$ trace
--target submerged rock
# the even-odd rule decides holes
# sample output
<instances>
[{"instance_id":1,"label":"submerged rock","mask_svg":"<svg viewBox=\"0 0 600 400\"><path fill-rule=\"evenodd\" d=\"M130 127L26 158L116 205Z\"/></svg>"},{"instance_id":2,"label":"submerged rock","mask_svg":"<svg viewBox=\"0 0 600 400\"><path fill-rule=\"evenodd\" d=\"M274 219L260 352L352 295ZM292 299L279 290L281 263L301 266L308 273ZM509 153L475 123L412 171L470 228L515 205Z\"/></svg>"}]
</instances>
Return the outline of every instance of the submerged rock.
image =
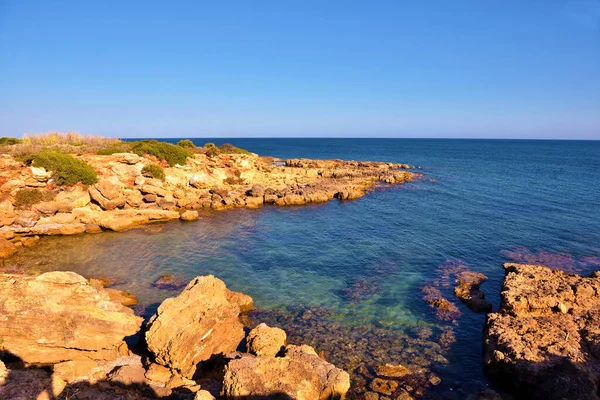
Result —
<instances>
[{"instance_id":1,"label":"submerged rock","mask_svg":"<svg viewBox=\"0 0 600 400\"><path fill-rule=\"evenodd\" d=\"M487 279L487 278L484 274L468 270L465 270L458 273L456 279L458 283L454 290L455 295L473 311L478 312L490 312L492 309L492 304L485 300L485 295L480 288L481 283Z\"/></svg>"},{"instance_id":2,"label":"submerged rock","mask_svg":"<svg viewBox=\"0 0 600 400\"><path fill-rule=\"evenodd\" d=\"M299 400L331 399L342 398L350 388L350 378L348 373L321 359L312 347L305 345L301 346L287 346L285 357L272 357L245 355L238 359L233 360L226 366L222 394L228 398L239 398L269 396L279 395L283 398L291 398Z\"/></svg>"},{"instance_id":3,"label":"submerged rock","mask_svg":"<svg viewBox=\"0 0 600 400\"><path fill-rule=\"evenodd\" d=\"M505 264L506 277L503 284L501 308L499 312L488 315L485 332L485 362L487 371L491 376L514 389L520 396L536 399L598 399L599 377L597 373L600 369L600 276L587 277L555 271L543 266L519 264Z\"/></svg>"},{"instance_id":4,"label":"submerged rock","mask_svg":"<svg viewBox=\"0 0 600 400\"><path fill-rule=\"evenodd\" d=\"M165 274L158 279L151 285L159 289L166 290L178 290L184 288L189 283L183 278L175 275Z\"/></svg>"},{"instance_id":5,"label":"submerged rock","mask_svg":"<svg viewBox=\"0 0 600 400\"><path fill-rule=\"evenodd\" d=\"M155 356L158 363L169 367L177 371L186 377L192 377L199 362L207 360L216 354L227 353L235 350L244 338L243 326L239 321L240 307L228 300L229 291L222 281L211 275L210 276L198 277L191 281L177 297L167 299L160 305L156 313L149 322L146 337L148 348Z\"/></svg>"},{"instance_id":6,"label":"submerged rock","mask_svg":"<svg viewBox=\"0 0 600 400\"><path fill-rule=\"evenodd\" d=\"M49 364L63 361L85 359L108 360L115 359L118 354L118 348L124 344L123 339L138 332L143 319L135 316L132 310L111 299L106 290L89 284L85 278L73 272L48 272L36 277L0 274L0 333L3 349L32 364Z\"/></svg>"}]
</instances>

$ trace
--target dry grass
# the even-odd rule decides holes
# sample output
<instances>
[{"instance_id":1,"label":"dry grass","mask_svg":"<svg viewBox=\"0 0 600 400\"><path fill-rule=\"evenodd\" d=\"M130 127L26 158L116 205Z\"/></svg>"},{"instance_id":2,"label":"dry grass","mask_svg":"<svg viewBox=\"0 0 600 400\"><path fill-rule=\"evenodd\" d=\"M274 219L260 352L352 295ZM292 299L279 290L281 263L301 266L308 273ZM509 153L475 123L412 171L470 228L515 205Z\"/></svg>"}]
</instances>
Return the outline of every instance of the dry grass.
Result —
<instances>
[{"instance_id":1,"label":"dry grass","mask_svg":"<svg viewBox=\"0 0 600 400\"><path fill-rule=\"evenodd\" d=\"M32 134L25 134L22 140L23 144L27 144L47 146L61 145L82 146L104 147L113 146L121 142L119 139L92 135L83 135L76 132L61 133L59 132L47 132L49 133Z\"/></svg>"},{"instance_id":2,"label":"dry grass","mask_svg":"<svg viewBox=\"0 0 600 400\"><path fill-rule=\"evenodd\" d=\"M49 149L61 151L66 153L79 155L87 153L95 153L101 150L119 145L122 142L118 139L92 135L84 135L74 132L65 133L55 132L37 134L25 134L20 144L12 145L0 146L0 153L9 154L16 158L22 158L28 155L35 154L44 149Z\"/></svg>"}]
</instances>

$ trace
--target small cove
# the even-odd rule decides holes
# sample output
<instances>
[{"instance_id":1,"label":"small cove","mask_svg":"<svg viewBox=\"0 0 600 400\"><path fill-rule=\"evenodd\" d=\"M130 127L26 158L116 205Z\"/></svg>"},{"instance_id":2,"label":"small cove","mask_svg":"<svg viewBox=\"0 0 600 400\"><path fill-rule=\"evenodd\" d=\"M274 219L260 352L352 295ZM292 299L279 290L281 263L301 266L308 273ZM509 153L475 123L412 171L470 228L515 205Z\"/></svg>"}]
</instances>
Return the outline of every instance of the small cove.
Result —
<instances>
[{"instance_id":1,"label":"small cove","mask_svg":"<svg viewBox=\"0 0 600 400\"><path fill-rule=\"evenodd\" d=\"M463 314L456 324L439 322L422 298L420 288L435 278L439 266L447 259L460 260L490 278L482 287L497 310L503 272L501 263L520 257L526 260L560 260L578 264L582 273L598 267L592 262L600 256L600 146L594 142L539 142L531 141L288 139L231 139L234 144L262 154L280 157L334 158L402 162L420 166L427 179L396 187L383 187L356 201L289 207L266 206L257 210L244 209L202 213L199 222L158 224L122 233L44 238L39 244L5 261L5 267L30 271L71 270L86 276L111 276L120 282L113 287L131 292L141 300L136 312L149 317L160 302L178 292L156 289L151 283L166 273L190 279L198 275L215 274L234 290L252 295L259 311L255 317L268 323L279 324L294 336L310 342L341 367L356 366L363 361L404 363L433 369L443 380L436 391L466 393L486 385L481 363L483 314L475 314L455 300ZM439 337L450 327L457 341L442 349Z\"/></svg>"}]
</instances>

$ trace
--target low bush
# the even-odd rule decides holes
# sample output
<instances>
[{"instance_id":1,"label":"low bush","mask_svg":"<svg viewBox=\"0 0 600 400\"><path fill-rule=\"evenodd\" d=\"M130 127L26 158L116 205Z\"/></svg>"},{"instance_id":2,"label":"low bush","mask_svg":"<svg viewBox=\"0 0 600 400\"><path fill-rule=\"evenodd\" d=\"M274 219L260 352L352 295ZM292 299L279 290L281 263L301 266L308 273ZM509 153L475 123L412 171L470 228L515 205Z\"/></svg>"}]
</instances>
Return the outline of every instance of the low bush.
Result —
<instances>
[{"instance_id":1,"label":"low bush","mask_svg":"<svg viewBox=\"0 0 600 400\"><path fill-rule=\"evenodd\" d=\"M251 154L250 152L244 149L236 147L231 144L227 143L221 145L218 149L220 154Z\"/></svg>"},{"instance_id":2,"label":"low bush","mask_svg":"<svg viewBox=\"0 0 600 400\"><path fill-rule=\"evenodd\" d=\"M42 191L35 189L19 189L16 194L14 206L18 208L28 208L42 201L51 201L54 197L54 193L46 190Z\"/></svg>"},{"instance_id":3,"label":"low bush","mask_svg":"<svg viewBox=\"0 0 600 400\"><path fill-rule=\"evenodd\" d=\"M143 141L131 142L131 151L136 154L141 155L151 155L156 157L161 160L165 160L170 166L174 166L176 164L185 165L187 157L191 157L193 153L191 150L165 142L161 142L154 140L141 140Z\"/></svg>"},{"instance_id":4,"label":"low bush","mask_svg":"<svg viewBox=\"0 0 600 400\"><path fill-rule=\"evenodd\" d=\"M84 184L89 185L96 183L98 179L97 174L93 167L85 162L68 154L56 151L48 150L43 150L38 153L29 156L25 161L36 167L43 167L48 171L52 171L52 176L56 184L61 185L72 185L80 182Z\"/></svg>"},{"instance_id":5,"label":"low bush","mask_svg":"<svg viewBox=\"0 0 600 400\"><path fill-rule=\"evenodd\" d=\"M214 143L207 143L203 146L206 150L205 152L206 156L211 157L217 156L220 152L219 150Z\"/></svg>"},{"instance_id":6,"label":"low bush","mask_svg":"<svg viewBox=\"0 0 600 400\"><path fill-rule=\"evenodd\" d=\"M196 147L194 143L191 140L187 139L183 139L185 140L181 140L176 144L179 146L185 148L193 149Z\"/></svg>"},{"instance_id":7,"label":"low bush","mask_svg":"<svg viewBox=\"0 0 600 400\"><path fill-rule=\"evenodd\" d=\"M150 177L162 180L164 181L166 177L164 169L160 166L155 164L146 164L142 169L142 174L147 177Z\"/></svg>"},{"instance_id":8,"label":"low bush","mask_svg":"<svg viewBox=\"0 0 600 400\"><path fill-rule=\"evenodd\" d=\"M11 145L20 144L21 142L21 140L16 138L6 137L1 137L0 140L0 145Z\"/></svg>"},{"instance_id":9,"label":"low bush","mask_svg":"<svg viewBox=\"0 0 600 400\"><path fill-rule=\"evenodd\" d=\"M96 154L101 155L111 155L117 153L123 153L130 152L131 150L131 144L126 142L122 142L103 148L97 151Z\"/></svg>"}]
</instances>

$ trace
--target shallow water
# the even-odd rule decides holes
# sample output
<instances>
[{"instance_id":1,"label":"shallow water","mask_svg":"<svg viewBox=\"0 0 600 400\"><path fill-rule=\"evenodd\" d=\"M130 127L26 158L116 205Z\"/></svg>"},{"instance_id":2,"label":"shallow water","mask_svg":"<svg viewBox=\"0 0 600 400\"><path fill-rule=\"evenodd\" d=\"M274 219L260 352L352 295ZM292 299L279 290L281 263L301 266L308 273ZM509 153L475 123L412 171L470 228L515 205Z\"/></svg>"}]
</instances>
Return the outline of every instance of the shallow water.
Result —
<instances>
[{"instance_id":1,"label":"shallow water","mask_svg":"<svg viewBox=\"0 0 600 400\"><path fill-rule=\"evenodd\" d=\"M126 232L43 239L40 244L6 261L6 265L20 265L32 271L73 270L86 276L109 275L122 281L114 287L135 293L144 307L137 310L148 316L159 302L177 292L154 289L152 282L165 273L191 277L211 273L224 280L230 288L250 294L266 320L297 325L298 337L311 335L311 330L302 328L320 319L334 324L333 335L352 327L359 333L374 342L386 332L409 333L422 326L433 329L432 341L444 326L452 326L457 339L448 352L434 351L448 358L451 366L435 370L443 379L438 391L467 391L485 384L482 368L482 327L486 316L473 313L457 301L462 314L456 325L441 323L423 300L420 288L436 278L437 269L446 259L458 259L490 278L482 287L497 310L504 261L542 260L585 273L600 266L600 142L451 140L231 139L231 143L263 155L282 157L335 158L400 162L419 166L427 179L395 187L384 187L356 201L282 208L266 206L258 210L236 210L203 213L199 221L191 223L174 222ZM365 360L408 362L420 351L432 359L431 344L422 342L377 356L365 355ZM326 310L312 319L294 318L306 307ZM322 327L315 327L312 333L326 341ZM338 359L332 346L323 345L332 359Z\"/></svg>"}]
</instances>

